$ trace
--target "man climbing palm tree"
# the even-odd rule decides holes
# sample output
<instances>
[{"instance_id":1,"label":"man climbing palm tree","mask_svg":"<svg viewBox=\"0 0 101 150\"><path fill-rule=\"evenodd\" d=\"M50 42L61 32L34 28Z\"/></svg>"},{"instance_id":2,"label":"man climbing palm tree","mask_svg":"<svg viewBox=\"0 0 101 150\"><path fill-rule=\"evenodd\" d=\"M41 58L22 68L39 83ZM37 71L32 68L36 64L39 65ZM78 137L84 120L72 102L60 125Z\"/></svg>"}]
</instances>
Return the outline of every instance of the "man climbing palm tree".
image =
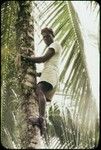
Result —
<instances>
[{"instance_id":1,"label":"man climbing palm tree","mask_svg":"<svg viewBox=\"0 0 101 150\"><path fill-rule=\"evenodd\" d=\"M36 90L36 94L38 99L39 105L39 117L34 119L32 115L29 119L31 123L34 127L34 125L40 126L39 127L41 131L41 135L42 134L45 126L44 121L45 113L45 109L46 101L51 101L52 98L56 90L56 88L58 83L59 67L58 69L60 57L61 51L61 45L56 41L54 41L54 34L52 29L48 28L45 28L41 30L41 33L43 37L43 39L47 47L45 55L44 55L40 57L29 57L21 56L21 59L29 62L38 63L44 63L44 69L43 69L39 83L37 85Z\"/></svg>"}]
</instances>

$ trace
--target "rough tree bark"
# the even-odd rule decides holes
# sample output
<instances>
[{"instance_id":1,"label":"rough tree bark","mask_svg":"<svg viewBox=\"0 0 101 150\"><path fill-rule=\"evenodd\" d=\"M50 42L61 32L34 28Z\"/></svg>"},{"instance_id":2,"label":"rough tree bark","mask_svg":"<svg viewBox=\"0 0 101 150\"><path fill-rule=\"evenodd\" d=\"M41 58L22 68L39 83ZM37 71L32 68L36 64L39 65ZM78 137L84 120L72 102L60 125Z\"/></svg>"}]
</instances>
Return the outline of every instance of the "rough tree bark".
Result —
<instances>
[{"instance_id":1,"label":"rough tree bark","mask_svg":"<svg viewBox=\"0 0 101 150\"><path fill-rule=\"evenodd\" d=\"M18 72L19 85L21 92L21 96L20 94L21 100L21 108L19 114L20 122L20 130L21 148L24 149L29 149L27 148L37 149L44 148L42 138L40 134L40 129L36 126L33 128L28 119L30 116L34 116L35 117L39 115L39 109L38 104L36 98L35 92L36 82L36 69L35 64L29 64L23 61L22 63L21 61L21 65ZM25 55L30 56L31 54L34 50L34 19L32 15L32 2L30 1L18 1L18 16L16 26L16 38L17 36L16 42L16 46L18 53Z\"/></svg>"}]
</instances>

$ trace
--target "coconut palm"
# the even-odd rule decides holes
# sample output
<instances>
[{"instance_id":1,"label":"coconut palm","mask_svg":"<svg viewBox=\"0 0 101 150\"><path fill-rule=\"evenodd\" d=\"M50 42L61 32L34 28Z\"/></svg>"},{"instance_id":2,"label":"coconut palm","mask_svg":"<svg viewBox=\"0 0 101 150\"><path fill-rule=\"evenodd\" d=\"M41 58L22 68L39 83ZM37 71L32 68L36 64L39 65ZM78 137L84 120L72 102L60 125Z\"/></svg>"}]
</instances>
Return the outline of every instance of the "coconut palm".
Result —
<instances>
[{"instance_id":1,"label":"coconut palm","mask_svg":"<svg viewBox=\"0 0 101 150\"><path fill-rule=\"evenodd\" d=\"M33 128L28 119L31 115L34 116L38 115L38 106L37 102L35 98L35 94L34 90L36 85L36 80L35 76L36 74L35 65L29 64L24 63L26 62L22 62L20 67L18 69L20 70L17 70L18 78L17 84L19 85L20 90L19 94L20 94L19 100L20 98L19 112L18 120L19 134L21 142L19 142L20 147L23 148L38 148L38 146L41 147L40 142L42 141L39 128L36 126ZM17 2L19 3L15 3L17 6L16 6L18 9L17 14L15 20L16 18L15 30L16 28L16 48L17 52L22 53L20 54L25 54L30 56L31 53L33 53L34 47L34 34L33 36L34 30L33 19L31 15L31 3L29 2ZM10 2L9 3L10 17L8 20L9 21L10 19L10 24L11 26L12 17L11 19L12 11L12 4L14 4L14 3ZM2 115L5 119L7 114L4 116L5 113L3 113ZM7 93L6 100L9 92L10 96L11 95L9 91L7 91ZM6 9L7 4L4 4L4 9ZM10 122L7 121L7 124L6 124L6 120L5 122L6 126L9 123L10 126ZM3 112L5 108L6 107L3 107ZM10 109L6 103L7 106L9 110ZM8 112L12 114L12 111ZM11 134L11 130L9 128L10 132ZM12 120L8 120L10 121L12 122ZM4 41L4 36L3 39ZM3 103L4 105L4 100Z\"/></svg>"},{"instance_id":2,"label":"coconut palm","mask_svg":"<svg viewBox=\"0 0 101 150\"><path fill-rule=\"evenodd\" d=\"M63 48L61 59L62 68L60 74L60 91L61 89L61 82L63 86L62 93L70 97L73 108L72 117L69 112L70 107L68 107L66 111L62 113L62 116L54 116L60 111L55 105L56 112L53 108L49 112L49 116L50 124L48 125L49 135L48 143L54 143L54 146L51 148L90 148L95 146L98 142L98 135L99 131L98 126L96 120L97 112L94 100L92 93L86 60L84 49L83 37L80 26L80 22L77 14L73 6L71 1L53 1L49 2L33 1L33 9L40 15L34 17L35 25L38 29L42 28L47 25L47 26L52 27L56 34L56 38L61 44ZM2 7L2 52L2 56L6 59L2 59L3 66L2 67L2 72L4 77L2 84L2 127L3 131L2 131L4 138L1 138L3 142L5 137L11 137L10 140L4 142L3 145L7 147L13 147L15 143L16 147L18 147L30 147L31 139L30 137L30 142L26 139L22 138L26 135L30 136L27 131L26 123L25 119L28 111L35 115L36 110L31 108L36 105L31 103L30 108L28 102L27 104L28 108L26 113L22 112L20 107L27 102L25 100L26 92L31 91L31 94L34 93L30 87L26 86L20 87L16 87L20 84L22 86L21 82L24 78L28 72L26 72L27 69L32 71L35 70L35 66L31 69L32 65L23 63L20 70L16 72L13 68L14 62L14 58L17 52L27 54L26 48L34 50L33 37L33 26L27 22L33 23L30 17L31 8L30 10L30 4L32 5L29 1L18 3L13 1L5 3ZM19 130L22 134L21 138L22 140L21 145L19 146L19 141L17 136L12 136L13 130L17 129L17 133L15 135L19 134ZM16 121L18 126L14 125L11 130L8 125L10 124L6 117L8 112L8 114L14 114L9 118L16 118L14 119L9 119L12 125ZM10 105L8 105L7 97L9 97L9 101L13 109L10 110L5 108ZM15 38L15 23L18 15L18 18L16 26L17 36L17 41ZM15 79L16 75L19 71L20 81L19 82ZM23 89L23 98L19 97L21 89ZM14 86L8 85L11 80ZM21 123L19 125L17 122L21 119ZM30 28L27 30L26 24ZM15 46L15 40L16 42L17 50ZM58 125L59 130L57 130L57 123ZM30 43L32 40L32 48ZM67 101L67 97L65 97L65 101ZM32 99L28 98L29 102ZM26 107L23 105L23 109ZM93 111L93 117L91 116ZM22 132L22 126L24 130ZM39 36L41 34L37 33ZM25 34L27 36L24 38ZM8 59L9 53L10 57ZM17 114L17 119L15 116ZM9 61L11 59L11 63ZM25 15L25 17L22 16Z\"/></svg>"},{"instance_id":3,"label":"coconut palm","mask_svg":"<svg viewBox=\"0 0 101 150\"><path fill-rule=\"evenodd\" d=\"M33 127L29 122L29 117L34 116L32 117L37 117L39 114L39 110L38 112L39 107L38 106L38 102L35 94L36 82L36 68L34 64L22 61L18 72L19 81L19 85L21 86L21 109L20 118L19 116L20 123L19 121L21 132L20 139L21 137L21 148L32 148L34 149L42 147L41 143L42 139L41 138L40 130L37 125ZM18 17L16 23L16 47L20 54L21 54L29 56L34 55L34 22L32 14L31 16L32 8L32 3L29 1L23 2L25 1L22 1L18 3L19 5Z\"/></svg>"}]
</instances>

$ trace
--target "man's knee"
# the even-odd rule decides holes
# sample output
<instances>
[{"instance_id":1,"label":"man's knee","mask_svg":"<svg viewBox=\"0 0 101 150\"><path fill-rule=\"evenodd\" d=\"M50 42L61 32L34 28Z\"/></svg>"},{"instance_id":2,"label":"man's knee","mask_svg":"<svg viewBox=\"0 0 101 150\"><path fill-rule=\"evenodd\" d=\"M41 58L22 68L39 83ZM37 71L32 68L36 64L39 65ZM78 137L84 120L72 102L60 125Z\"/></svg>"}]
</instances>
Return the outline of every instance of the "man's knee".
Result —
<instances>
[{"instance_id":1,"label":"man's knee","mask_svg":"<svg viewBox=\"0 0 101 150\"><path fill-rule=\"evenodd\" d=\"M44 103L43 104L44 106L46 101L45 94L42 89L43 88L41 84L41 83L37 85L36 90L36 94L38 97L38 102Z\"/></svg>"}]
</instances>

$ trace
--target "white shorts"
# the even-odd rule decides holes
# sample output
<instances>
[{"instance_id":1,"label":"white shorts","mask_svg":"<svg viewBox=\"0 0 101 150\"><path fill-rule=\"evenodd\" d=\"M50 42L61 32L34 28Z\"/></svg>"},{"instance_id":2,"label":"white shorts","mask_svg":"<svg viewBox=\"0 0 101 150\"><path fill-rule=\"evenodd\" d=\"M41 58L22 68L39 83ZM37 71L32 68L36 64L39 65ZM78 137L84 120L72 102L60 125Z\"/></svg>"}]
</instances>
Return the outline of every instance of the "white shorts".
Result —
<instances>
[{"instance_id":1,"label":"white shorts","mask_svg":"<svg viewBox=\"0 0 101 150\"><path fill-rule=\"evenodd\" d=\"M52 98L57 88L58 82L58 77L59 79L58 75L59 73L57 72L59 71L50 67L46 67L48 68L44 68L42 72L42 74L40 78L40 81L38 82L45 81L49 83L53 86L53 89L47 92L46 95L45 95L48 100L51 101Z\"/></svg>"}]
</instances>

